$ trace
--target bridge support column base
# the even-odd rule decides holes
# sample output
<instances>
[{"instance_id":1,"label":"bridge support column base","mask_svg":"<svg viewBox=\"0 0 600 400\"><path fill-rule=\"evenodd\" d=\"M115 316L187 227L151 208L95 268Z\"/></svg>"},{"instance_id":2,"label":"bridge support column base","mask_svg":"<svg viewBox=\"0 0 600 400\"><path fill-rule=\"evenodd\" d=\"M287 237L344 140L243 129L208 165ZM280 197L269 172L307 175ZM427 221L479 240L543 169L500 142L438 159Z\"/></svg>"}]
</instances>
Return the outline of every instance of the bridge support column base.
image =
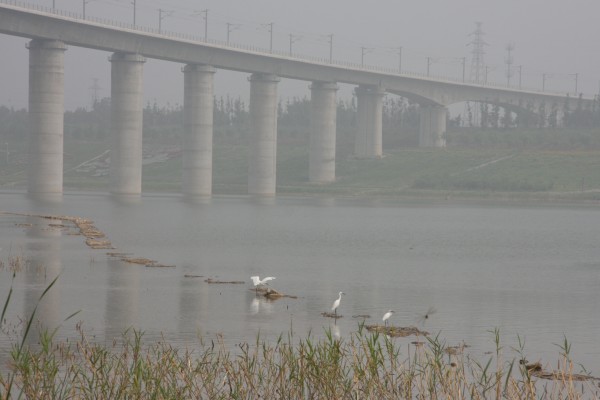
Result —
<instances>
[{"instance_id":1,"label":"bridge support column base","mask_svg":"<svg viewBox=\"0 0 600 400\"><path fill-rule=\"evenodd\" d=\"M212 192L212 168L213 146L213 113L214 103L213 94L215 70L212 66L187 64L183 69L184 75L184 134L183 157L182 191L185 195L196 196L210 196Z\"/></svg>"},{"instance_id":2,"label":"bridge support column base","mask_svg":"<svg viewBox=\"0 0 600 400\"><path fill-rule=\"evenodd\" d=\"M313 82L310 87L311 91L311 128L309 142L309 181L315 183L329 183L335 181L336 134L336 113L337 109L336 98L336 92L339 88L335 83L317 82Z\"/></svg>"},{"instance_id":3,"label":"bridge support column base","mask_svg":"<svg viewBox=\"0 0 600 400\"><path fill-rule=\"evenodd\" d=\"M446 130L446 120L447 112L445 107L435 105L433 106L422 106L420 109L419 147L437 147L441 148L446 147L446 140L445 136Z\"/></svg>"},{"instance_id":4,"label":"bridge support column base","mask_svg":"<svg viewBox=\"0 0 600 400\"><path fill-rule=\"evenodd\" d=\"M249 79L250 83L250 117L251 125L248 166L248 193L256 195L274 195L276 191L276 162L277 140L277 85L280 79L276 76L271 74L253 73Z\"/></svg>"},{"instance_id":5,"label":"bridge support column base","mask_svg":"<svg viewBox=\"0 0 600 400\"><path fill-rule=\"evenodd\" d=\"M374 158L382 156L382 100L385 93L383 88L376 86L371 86L361 85L355 91L357 98L357 128L355 140L355 155L360 158Z\"/></svg>"},{"instance_id":6,"label":"bridge support column base","mask_svg":"<svg viewBox=\"0 0 600 400\"><path fill-rule=\"evenodd\" d=\"M110 191L115 194L124 195L141 194L142 168L142 139L143 117L143 65L145 58L137 54L121 53L115 53L110 57L111 65L111 139L109 172L110 178Z\"/></svg>"},{"instance_id":7,"label":"bridge support column base","mask_svg":"<svg viewBox=\"0 0 600 400\"><path fill-rule=\"evenodd\" d=\"M54 40L33 39L27 45L29 52L29 146L27 179L28 183L28 192L32 194L62 194L63 188L64 119L64 53L67 48L63 42Z\"/></svg>"}]
</instances>

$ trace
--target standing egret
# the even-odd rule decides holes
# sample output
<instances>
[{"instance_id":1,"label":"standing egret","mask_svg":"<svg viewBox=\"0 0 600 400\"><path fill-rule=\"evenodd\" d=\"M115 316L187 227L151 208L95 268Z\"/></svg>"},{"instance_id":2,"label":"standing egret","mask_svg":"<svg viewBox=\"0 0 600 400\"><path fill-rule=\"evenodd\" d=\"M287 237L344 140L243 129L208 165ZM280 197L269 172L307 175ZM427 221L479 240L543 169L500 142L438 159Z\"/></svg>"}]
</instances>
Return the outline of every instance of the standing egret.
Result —
<instances>
[{"instance_id":1,"label":"standing egret","mask_svg":"<svg viewBox=\"0 0 600 400\"><path fill-rule=\"evenodd\" d=\"M339 292L338 298L335 300L332 306L332 310L335 314L337 317L337 309L340 304L342 295L346 293L342 292Z\"/></svg>"},{"instance_id":2,"label":"standing egret","mask_svg":"<svg viewBox=\"0 0 600 400\"><path fill-rule=\"evenodd\" d=\"M391 317L394 312L393 310L389 310L383 315L382 320L385 324L387 327L387 320Z\"/></svg>"},{"instance_id":3,"label":"standing egret","mask_svg":"<svg viewBox=\"0 0 600 400\"><path fill-rule=\"evenodd\" d=\"M255 287L256 291L258 290L258 286L265 285L267 285L269 281L276 279L275 277L265 277L265 278L261 280L259 277L260 276L251 276L251 278Z\"/></svg>"}]
</instances>

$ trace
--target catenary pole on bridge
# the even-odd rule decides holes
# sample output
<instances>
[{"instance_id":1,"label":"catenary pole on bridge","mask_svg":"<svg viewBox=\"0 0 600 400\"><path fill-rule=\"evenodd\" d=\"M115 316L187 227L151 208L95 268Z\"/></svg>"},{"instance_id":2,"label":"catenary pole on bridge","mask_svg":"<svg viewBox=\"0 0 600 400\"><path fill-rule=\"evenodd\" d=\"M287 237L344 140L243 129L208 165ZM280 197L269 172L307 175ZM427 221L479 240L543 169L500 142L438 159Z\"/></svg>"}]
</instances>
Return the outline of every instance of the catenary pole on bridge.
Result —
<instances>
[{"instance_id":1,"label":"catenary pole on bridge","mask_svg":"<svg viewBox=\"0 0 600 400\"><path fill-rule=\"evenodd\" d=\"M293 55L292 46L295 42L301 39L301 36L292 34L290 32L289 37L289 55L291 56Z\"/></svg>"},{"instance_id":2,"label":"catenary pole on bridge","mask_svg":"<svg viewBox=\"0 0 600 400\"><path fill-rule=\"evenodd\" d=\"M398 72L401 73L402 71L402 51L403 47L401 46L399 47L398 48Z\"/></svg>"},{"instance_id":3,"label":"catenary pole on bridge","mask_svg":"<svg viewBox=\"0 0 600 400\"><path fill-rule=\"evenodd\" d=\"M136 11L137 7L136 6L136 1L138 0L134 0L130 3L133 5L133 26L135 29L136 25Z\"/></svg>"}]
</instances>

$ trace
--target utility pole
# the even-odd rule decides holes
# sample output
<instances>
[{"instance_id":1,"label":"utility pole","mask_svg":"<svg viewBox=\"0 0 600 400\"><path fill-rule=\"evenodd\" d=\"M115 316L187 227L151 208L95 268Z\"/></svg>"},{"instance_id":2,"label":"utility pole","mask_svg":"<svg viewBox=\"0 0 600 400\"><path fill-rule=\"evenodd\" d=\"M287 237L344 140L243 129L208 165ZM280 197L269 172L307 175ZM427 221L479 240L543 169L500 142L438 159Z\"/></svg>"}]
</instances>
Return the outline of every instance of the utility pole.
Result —
<instances>
[{"instance_id":1,"label":"utility pole","mask_svg":"<svg viewBox=\"0 0 600 400\"><path fill-rule=\"evenodd\" d=\"M466 45L471 47L471 62L469 74L469 82L477 84L487 84L488 68L485 64L484 58L485 52L485 46L489 45L484 39L485 33L482 28L482 22L475 22L476 26L475 30L468 35L473 39ZM475 102L472 112L472 121L473 125L480 125L481 117L480 104ZM465 114L467 113L467 109L465 107Z\"/></svg>"},{"instance_id":2,"label":"utility pole","mask_svg":"<svg viewBox=\"0 0 600 400\"><path fill-rule=\"evenodd\" d=\"M240 26L239 24L235 24L227 22L226 24L227 28L226 44L229 45L230 41L230 33L234 30L238 29Z\"/></svg>"},{"instance_id":3,"label":"utility pole","mask_svg":"<svg viewBox=\"0 0 600 400\"><path fill-rule=\"evenodd\" d=\"M329 62L332 63L333 49L333 34L330 34L328 35L329 39L330 50L329 53Z\"/></svg>"},{"instance_id":4,"label":"utility pole","mask_svg":"<svg viewBox=\"0 0 600 400\"><path fill-rule=\"evenodd\" d=\"M465 78L466 62L466 57L463 57L462 60L462 79L463 83L465 82Z\"/></svg>"},{"instance_id":5,"label":"utility pole","mask_svg":"<svg viewBox=\"0 0 600 400\"><path fill-rule=\"evenodd\" d=\"M519 71L519 89L522 89L522 67L524 66L520 65L518 66L517 67Z\"/></svg>"},{"instance_id":6,"label":"utility pole","mask_svg":"<svg viewBox=\"0 0 600 400\"><path fill-rule=\"evenodd\" d=\"M52 0L52 11L55 12L55 0Z\"/></svg>"},{"instance_id":7,"label":"utility pole","mask_svg":"<svg viewBox=\"0 0 600 400\"><path fill-rule=\"evenodd\" d=\"M98 83L98 78L93 78L93 83L90 89L92 93L92 109L95 107L98 102L99 94L99 92L101 88L99 84Z\"/></svg>"},{"instance_id":8,"label":"utility pole","mask_svg":"<svg viewBox=\"0 0 600 400\"><path fill-rule=\"evenodd\" d=\"M361 67L364 67L364 56L374 50L372 49L374 48L362 47L361 47Z\"/></svg>"},{"instance_id":9,"label":"utility pole","mask_svg":"<svg viewBox=\"0 0 600 400\"><path fill-rule=\"evenodd\" d=\"M512 51L513 51L515 47L514 43L509 43L506 47L507 55L505 59L506 67L507 87L510 87L510 82L512 74L512 68L513 60Z\"/></svg>"},{"instance_id":10,"label":"utility pole","mask_svg":"<svg viewBox=\"0 0 600 400\"><path fill-rule=\"evenodd\" d=\"M91 2L93 0L82 0L83 10L83 18L85 21L86 17L86 4Z\"/></svg>"},{"instance_id":11,"label":"utility pole","mask_svg":"<svg viewBox=\"0 0 600 400\"><path fill-rule=\"evenodd\" d=\"M427 57L427 77L431 76L430 75L430 67L432 63L432 61L431 57Z\"/></svg>"},{"instance_id":12,"label":"utility pole","mask_svg":"<svg viewBox=\"0 0 600 400\"><path fill-rule=\"evenodd\" d=\"M298 35L289 34L289 54L291 57L293 53L292 50L292 45L302 37Z\"/></svg>"},{"instance_id":13,"label":"utility pole","mask_svg":"<svg viewBox=\"0 0 600 400\"><path fill-rule=\"evenodd\" d=\"M484 57L485 53L485 46L489 45L484 39L485 33L482 29L482 22L476 22L476 30L468 36L473 36L473 40L466 46L472 46L471 54L470 81L477 84L482 82L484 77L485 67Z\"/></svg>"},{"instance_id":14,"label":"utility pole","mask_svg":"<svg viewBox=\"0 0 600 400\"><path fill-rule=\"evenodd\" d=\"M134 1L131 3L133 6L133 26L135 29L136 25L136 0L132 0Z\"/></svg>"},{"instance_id":15,"label":"utility pole","mask_svg":"<svg viewBox=\"0 0 600 400\"><path fill-rule=\"evenodd\" d=\"M162 23L163 16L162 15L163 10L161 9L158 10L159 14L159 29L158 27L159 33L161 33Z\"/></svg>"},{"instance_id":16,"label":"utility pole","mask_svg":"<svg viewBox=\"0 0 600 400\"><path fill-rule=\"evenodd\" d=\"M401 46L399 47L398 48L398 53L399 59L398 68L398 72L401 73L402 71L402 51L403 47Z\"/></svg>"},{"instance_id":17,"label":"utility pole","mask_svg":"<svg viewBox=\"0 0 600 400\"><path fill-rule=\"evenodd\" d=\"M570 75L574 76L575 88L575 94L577 97L578 91L578 77L579 73L575 73Z\"/></svg>"},{"instance_id":18,"label":"utility pole","mask_svg":"<svg viewBox=\"0 0 600 400\"><path fill-rule=\"evenodd\" d=\"M204 21L204 41L207 41L208 35L208 9L205 9L201 11L196 11L191 15L194 16L195 16L203 14L202 17Z\"/></svg>"},{"instance_id":19,"label":"utility pole","mask_svg":"<svg viewBox=\"0 0 600 400\"><path fill-rule=\"evenodd\" d=\"M167 17L172 15L173 13L173 11L169 11L160 9L158 9L159 15L159 26L158 28L159 34L162 33L162 20Z\"/></svg>"},{"instance_id":20,"label":"utility pole","mask_svg":"<svg viewBox=\"0 0 600 400\"><path fill-rule=\"evenodd\" d=\"M200 12L204 14L203 18L205 23L204 24L204 40L207 41L208 35L208 14L209 10L207 9L205 9Z\"/></svg>"},{"instance_id":21,"label":"utility pole","mask_svg":"<svg viewBox=\"0 0 600 400\"><path fill-rule=\"evenodd\" d=\"M270 45L269 50L271 54L273 51L273 27L274 23L272 21L271 23L261 24L264 27L269 31L270 35Z\"/></svg>"},{"instance_id":22,"label":"utility pole","mask_svg":"<svg viewBox=\"0 0 600 400\"><path fill-rule=\"evenodd\" d=\"M542 91L545 91L545 86L547 74L545 73L543 73L542 76Z\"/></svg>"}]
</instances>

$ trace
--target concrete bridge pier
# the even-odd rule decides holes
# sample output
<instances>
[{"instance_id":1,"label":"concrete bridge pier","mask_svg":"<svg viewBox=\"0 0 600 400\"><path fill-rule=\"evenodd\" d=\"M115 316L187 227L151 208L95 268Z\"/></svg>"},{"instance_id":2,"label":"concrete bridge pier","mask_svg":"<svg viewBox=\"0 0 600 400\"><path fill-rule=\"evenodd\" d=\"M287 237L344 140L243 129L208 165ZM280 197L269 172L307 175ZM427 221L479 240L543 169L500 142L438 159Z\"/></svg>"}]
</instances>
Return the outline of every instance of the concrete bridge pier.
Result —
<instances>
[{"instance_id":1,"label":"concrete bridge pier","mask_svg":"<svg viewBox=\"0 0 600 400\"><path fill-rule=\"evenodd\" d=\"M115 53L110 57L111 65L111 134L110 161L109 171L110 179L110 190L113 194L124 195L141 195L142 167L142 139L143 117L143 65L146 59L140 55L129 53Z\"/></svg>"},{"instance_id":2,"label":"concrete bridge pier","mask_svg":"<svg viewBox=\"0 0 600 400\"><path fill-rule=\"evenodd\" d=\"M446 147L446 141L445 137L446 129L446 122L447 112L445 106L435 105L420 106L420 119L419 142L419 147Z\"/></svg>"},{"instance_id":3,"label":"concrete bridge pier","mask_svg":"<svg viewBox=\"0 0 600 400\"><path fill-rule=\"evenodd\" d=\"M384 89L378 86L374 86L360 85L355 91L357 98L357 128L355 140L355 155L360 158L373 158L382 156L382 112L383 106L382 100L385 93Z\"/></svg>"},{"instance_id":4,"label":"concrete bridge pier","mask_svg":"<svg viewBox=\"0 0 600 400\"><path fill-rule=\"evenodd\" d=\"M26 45L29 50L29 125L28 178L28 192L34 194L62 194L63 189L64 99L64 53L67 48L63 42L56 40L33 39Z\"/></svg>"},{"instance_id":5,"label":"concrete bridge pier","mask_svg":"<svg viewBox=\"0 0 600 400\"><path fill-rule=\"evenodd\" d=\"M184 195L197 196L210 196L212 192L212 167L213 145L213 112L214 104L213 94L215 69L207 65L188 64L183 68L184 76L184 136L183 159L182 191Z\"/></svg>"},{"instance_id":6,"label":"concrete bridge pier","mask_svg":"<svg viewBox=\"0 0 600 400\"><path fill-rule=\"evenodd\" d=\"M249 79L250 83L250 117L251 127L248 160L248 193L256 195L274 195L276 191L276 162L277 140L277 85L280 79L274 74L253 73Z\"/></svg>"},{"instance_id":7,"label":"concrete bridge pier","mask_svg":"<svg viewBox=\"0 0 600 400\"><path fill-rule=\"evenodd\" d=\"M316 183L327 183L335 181L336 134L336 114L337 110L336 95L338 88L337 83L323 82L313 82L310 87L311 91L311 128L309 142L309 181Z\"/></svg>"}]
</instances>

